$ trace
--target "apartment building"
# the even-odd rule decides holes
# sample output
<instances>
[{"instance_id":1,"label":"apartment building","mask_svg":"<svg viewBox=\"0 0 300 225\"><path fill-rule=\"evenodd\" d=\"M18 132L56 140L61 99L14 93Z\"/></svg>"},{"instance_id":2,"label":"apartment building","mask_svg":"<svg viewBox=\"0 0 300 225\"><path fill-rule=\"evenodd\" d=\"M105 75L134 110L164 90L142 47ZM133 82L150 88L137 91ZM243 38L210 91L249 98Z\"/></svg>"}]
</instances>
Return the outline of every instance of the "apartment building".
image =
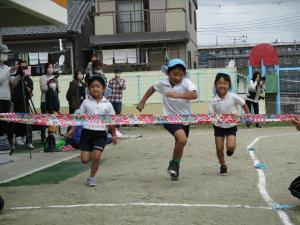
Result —
<instances>
[{"instance_id":1,"label":"apartment building","mask_svg":"<svg viewBox=\"0 0 300 225\"><path fill-rule=\"evenodd\" d=\"M235 60L235 66L239 68L248 68L249 55L252 48L255 47L255 44L245 44L243 45L226 45L204 46L198 48L198 62L199 68L220 68L228 66L229 60ZM278 42L270 44L277 50L279 59L279 65L282 67L300 66L300 43L295 41L295 42L284 43Z\"/></svg>"},{"instance_id":2,"label":"apartment building","mask_svg":"<svg viewBox=\"0 0 300 225\"><path fill-rule=\"evenodd\" d=\"M95 25L95 35L90 37L91 46L94 51L103 62L106 71L109 71L116 66L122 66L126 71L145 70L158 70L163 63L170 58L179 57L186 61L189 68L196 68L198 60L197 55L197 34L196 36L197 25L196 20L197 0L96 0L95 5L96 11L94 19Z\"/></svg>"}]
</instances>

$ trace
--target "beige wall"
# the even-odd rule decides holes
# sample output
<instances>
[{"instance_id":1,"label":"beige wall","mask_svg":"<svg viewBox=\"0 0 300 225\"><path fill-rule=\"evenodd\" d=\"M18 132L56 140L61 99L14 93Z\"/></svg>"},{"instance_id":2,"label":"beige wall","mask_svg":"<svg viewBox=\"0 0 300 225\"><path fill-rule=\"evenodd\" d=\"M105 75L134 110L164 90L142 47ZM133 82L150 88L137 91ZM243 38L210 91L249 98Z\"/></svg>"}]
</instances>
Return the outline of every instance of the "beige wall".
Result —
<instances>
[{"instance_id":1,"label":"beige wall","mask_svg":"<svg viewBox=\"0 0 300 225\"><path fill-rule=\"evenodd\" d=\"M167 0L167 8L184 8L186 7L186 3L184 2L187 0Z\"/></svg>"},{"instance_id":2,"label":"beige wall","mask_svg":"<svg viewBox=\"0 0 300 225\"><path fill-rule=\"evenodd\" d=\"M109 14L105 14L107 15L95 16L95 35L105 35L114 34L114 20L113 15Z\"/></svg>"},{"instance_id":3,"label":"beige wall","mask_svg":"<svg viewBox=\"0 0 300 225\"><path fill-rule=\"evenodd\" d=\"M166 31L185 31L186 29L185 13L183 11L179 10L173 10L171 11L167 11L166 14Z\"/></svg>"},{"instance_id":4,"label":"beige wall","mask_svg":"<svg viewBox=\"0 0 300 225\"><path fill-rule=\"evenodd\" d=\"M114 0L108 1L103 1L99 0L97 1L98 5L96 10L98 10L96 11L102 13L105 12L111 12L116 10L116 2Z\"/></svg>"}]
</instances>

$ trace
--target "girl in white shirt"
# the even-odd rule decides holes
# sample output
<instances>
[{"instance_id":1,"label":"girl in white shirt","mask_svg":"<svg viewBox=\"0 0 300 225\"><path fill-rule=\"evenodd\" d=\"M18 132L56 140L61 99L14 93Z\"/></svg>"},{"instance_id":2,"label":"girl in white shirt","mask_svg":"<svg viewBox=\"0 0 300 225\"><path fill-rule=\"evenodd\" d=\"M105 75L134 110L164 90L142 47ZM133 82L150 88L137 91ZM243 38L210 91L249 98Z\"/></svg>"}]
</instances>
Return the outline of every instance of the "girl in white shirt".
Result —
<instances>
[{"instance_id":1,"label":"girl in white shirt","mask_svg":"<svg viewBox=\"0 0 300 225\"><path fill-rule=\"evenodd\" d=\"M250 114L249 110L243 99L237 95L229 91L231 88L231 81L230 76L224 73L217 73L215 80L215 86L216 94L209 104L209 114L237 114L239 105L242 107L246 114ZM214 127L214 132L217 156L220 164L220 175L227 175L227 167L225 163L224 154L224 149L225 135L226 137L226 142L227 156L232 156L236 147L236 141L237 123L216 123L212 126Z\"/></svg>"}]
</instances>

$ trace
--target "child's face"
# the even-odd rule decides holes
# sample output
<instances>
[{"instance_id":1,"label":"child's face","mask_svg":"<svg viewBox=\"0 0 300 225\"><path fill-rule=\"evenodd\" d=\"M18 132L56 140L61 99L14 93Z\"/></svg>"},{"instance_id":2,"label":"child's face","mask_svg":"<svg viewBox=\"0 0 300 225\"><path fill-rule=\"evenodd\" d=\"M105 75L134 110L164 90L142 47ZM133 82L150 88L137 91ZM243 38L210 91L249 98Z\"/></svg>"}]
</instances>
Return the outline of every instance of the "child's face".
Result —
<instances>
[{"instance_id":1,"label":"child's face","mask_svg":"<svg viewBox=\"0 0 300 225\"><path fill-rule=\"evenodd\" d=\"M181 82L184 78L185 77L185 73L182 69L178 68L176 68L172 70L169 73L169 78L170 82L172 85L176 85L180 83L181 83Z\"/></svg>"},{"instance_id":2,"label":"child's face","mask_svg":"<svg viewBox=\"0 0 300 225\"><path fill-rule=\"evenodd\" d=\"M93 81L89 86L89 91L92 96L96 99L102 97L104 91L104 87L103 86L100 82L96 80L97 81Z\"/></svg>"},{"instance_id":3,"label":"child's face","mask_svg":"<svg viewBox=\"0 0 300 225\"><path fill-rule=\"evenodd\" d=\"M229 90L230 86L230 83L227 81L222 77L216 82L216 89L218 94L222 96L225 96Z\"/></svg>"}]
</instances>

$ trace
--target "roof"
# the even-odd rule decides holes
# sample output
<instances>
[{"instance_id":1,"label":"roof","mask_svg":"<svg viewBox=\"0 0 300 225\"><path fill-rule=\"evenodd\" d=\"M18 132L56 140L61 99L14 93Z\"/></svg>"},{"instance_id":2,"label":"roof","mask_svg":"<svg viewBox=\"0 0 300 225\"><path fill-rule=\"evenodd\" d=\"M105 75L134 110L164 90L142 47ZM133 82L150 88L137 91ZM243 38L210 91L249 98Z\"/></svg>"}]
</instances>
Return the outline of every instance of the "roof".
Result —
<instances>
[{"instance_id":1,"label":"roof","mask_svg":"<svg viewBox=\"0 0 300 225\"><path fill-rule=\"evenodd\" d=\"M30 26L16 27L12 27L2 28L1 32L4 40L9 40L13 39L14 40L20 38L25 38L31 36L46 36L44 35L55 36L64 35L69 32L81 33L81 27L94 2L93 0L69 0L68 7L68 24L66 25L55 26L55 25Z\"/></svg>"},{"instance_id":2,"label":"roof","mask_svg":"<svg viewBox=\"0 0 300 225\"><path fill-rule=\"evenodd\" d=\"M138 44L148 44L166 42L166 43L177 42L183 42L188 43L191 38L189 32L185 31L172 31L170 32L152 32L130 33L122 33L111 35L98 35L90 36L90 42L92 46L106 46L123 45Z\"/></svg>"}]
</instances>

